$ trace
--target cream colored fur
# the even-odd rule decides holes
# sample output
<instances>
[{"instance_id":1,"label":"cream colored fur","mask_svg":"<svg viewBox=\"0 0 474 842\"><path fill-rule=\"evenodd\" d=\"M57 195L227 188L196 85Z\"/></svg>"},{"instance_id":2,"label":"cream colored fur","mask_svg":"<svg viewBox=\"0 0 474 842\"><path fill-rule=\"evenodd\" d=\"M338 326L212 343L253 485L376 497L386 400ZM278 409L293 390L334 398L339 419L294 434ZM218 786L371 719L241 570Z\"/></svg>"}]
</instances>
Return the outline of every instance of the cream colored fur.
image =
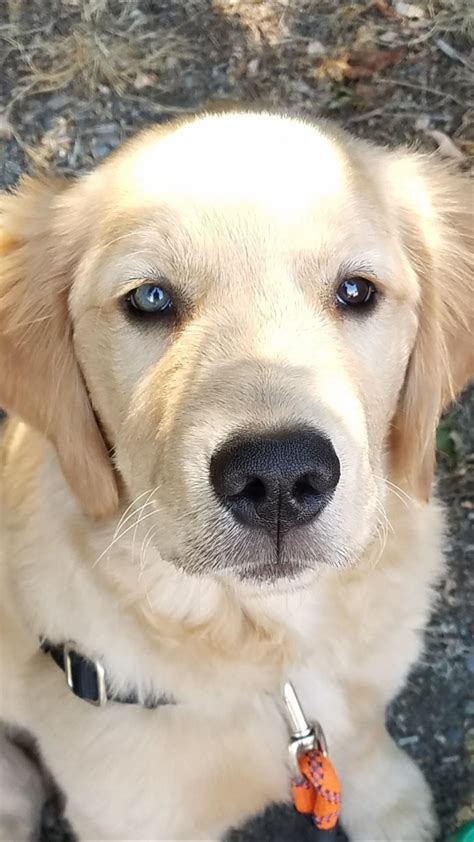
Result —
<instances>
[{"instance_id":1,"label":"cream colored fur","mask_svg":"<svg viewBox=\"0 0 474 842\"><path fill-rule=\"evenodd\" d=\"M422 636L442 569L443 512L430 496L436 423L442 409L469 375L469 240L472 229L466 183L423 155L387 152L354 140L332 127L266 114L233 113L199 118L141 134L90 175L71 185L27 182L0 204L0 402L23 419L10 421L2 442L0 719L30 731L67 800L67 814L81 840L214 840L272 802L289 799L287 735L279 701L282 681L292 679L308 716L321 722L343 784L343 824L353 842L434 840L436 823L429 790L416 766L390 739L384 728L385 706L403 686L422 645ZM288 540L287 556L308 562L300 578L266 583L252 578L252 570L272 554L263 540L247 536L213 497L207 471L213 450L241 427L258 432L295 423L315 426L331 438L341 463L341 479L331 502L315 522ZM69 693L62 673L37 647L42 635L55 642L74 640L81 652L101 659L116 690L170 692L180 703L155 710L111 703L97 710ZM165 276L184 304L177 325L139 328L124 317L120 301L128 290L154 276ZM383 294L377 309L364 319L342 315L334 307L335 285L350 273L371 277ZM8 751L0 762L0 837L11 838L5 807Z\"/></svg>"}]
</instances>

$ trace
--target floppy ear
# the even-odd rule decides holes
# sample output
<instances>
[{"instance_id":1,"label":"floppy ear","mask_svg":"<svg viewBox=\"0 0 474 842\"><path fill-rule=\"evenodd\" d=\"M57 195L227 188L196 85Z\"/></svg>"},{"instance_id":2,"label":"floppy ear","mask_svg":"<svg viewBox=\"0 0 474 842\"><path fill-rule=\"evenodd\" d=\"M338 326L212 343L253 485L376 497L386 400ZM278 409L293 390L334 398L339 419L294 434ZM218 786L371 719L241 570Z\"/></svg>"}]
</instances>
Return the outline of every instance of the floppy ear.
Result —
<instances>
[{"instance_id":1,"label":"floppy ear","mask_svg":"<svg viewBox=\"0 0 474 842\"><path fill-rule=\"evenodd\" d=\"M441 412L455 397L474 374L472 261L474 238L473 196L470 182L430 157L413 155L395 156L390 176L392 187L397 192L398 214L397 223L407 257L417 279L419 288L418 316L419 328L396 415L393 421L392 452L394 473L419 499L429 499L435 464L436 428Z\"/></svg>"},{"instance_id":2,"label":"floppy ear","mask_svg":"<svg viewBox=\"0 0 474 842\"><path fill-rule=\"evenodd\" d=\"M116 508L118 501L116 482L111 462L94 414L74 351L68 307L68 296L73 270L81 248L78 214L73 215L75 186L61 180L44 182L26 178L16 193L0 197L0 406L21 417L47 437L56 447L65 477L85 510L94 517L106 516Z\"/></svg>"}]
</instances>

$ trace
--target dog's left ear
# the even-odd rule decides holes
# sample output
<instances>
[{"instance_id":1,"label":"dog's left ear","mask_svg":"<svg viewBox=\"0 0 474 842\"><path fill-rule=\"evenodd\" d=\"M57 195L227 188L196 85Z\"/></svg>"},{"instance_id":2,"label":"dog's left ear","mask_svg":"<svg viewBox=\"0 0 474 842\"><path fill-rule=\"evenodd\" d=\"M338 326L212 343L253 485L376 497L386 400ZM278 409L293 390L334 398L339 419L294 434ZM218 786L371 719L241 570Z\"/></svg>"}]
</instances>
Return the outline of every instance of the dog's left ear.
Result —
<instances>
[{"instance_id":1,"label":"dog's left ear","mask_svg":"<svg viewBox=\"0 0 474 842\"><path fill-rule=\"evenodd\" d=\"M404 251L418 284L418 330L398 408L393 423L391 442L392 468L397 479L418 499L429 500L435 464L436 448L436 430L440 415L474 374L473 313L473 285L474 205L471 183L431 156L401 153L392 157L387 171L390 184L391 201L395 200L396 223Z\"/></svg>"},{"instance_id":2,"label":"dog's left ear","mask_svg":"<svg viewBox=\"0 0 474 842\"><path fill-rule=\"evenodd\" d=\"M68 305L69 290L89 225L89 211L81 201L81 187L61 180L44 181L26 178L15 193L0 197L0 406L21 417L48 438L56 448L64 475L85 510L96 518L112 513L118 504L117 485L112 465L94 414L74 351L73 334Z\"/></svg>"}]
</instances>

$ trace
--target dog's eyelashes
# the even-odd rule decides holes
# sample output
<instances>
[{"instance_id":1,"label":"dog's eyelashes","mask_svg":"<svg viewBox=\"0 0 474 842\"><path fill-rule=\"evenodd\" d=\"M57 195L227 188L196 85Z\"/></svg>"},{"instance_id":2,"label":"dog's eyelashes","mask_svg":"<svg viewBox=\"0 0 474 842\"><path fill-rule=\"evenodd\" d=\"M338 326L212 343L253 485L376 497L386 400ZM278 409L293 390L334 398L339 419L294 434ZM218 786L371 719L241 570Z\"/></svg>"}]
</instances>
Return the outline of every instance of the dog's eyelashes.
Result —
<instances>
[{"instance_id":1,"label":"dog's eyelashes","mask_svg":"<svg viewBox=\"0 0 474 842\"><path fill-rule=\"evenodd\" d=\"M348 308L360 310L365 310L370 307L375 303L376 295L377 291L375 285L370 281L364 278L358 277L350 277L341 282L338 287L336 293L336 301L339 308Z\"/></svg>"},{"instance_id":2,"label":"dog's eyelashes","mask_svg":"<svg viewBox=\"0 0 474 842\"><path fill-rule=\"evenodd\" d=\"M157 283L149 282L138 286L127 294L125 301L128 311L137 316L141 315L158 317L171 314L175 309L175 303L172 296L163 285Z\"/></svg>"}]
</instances>

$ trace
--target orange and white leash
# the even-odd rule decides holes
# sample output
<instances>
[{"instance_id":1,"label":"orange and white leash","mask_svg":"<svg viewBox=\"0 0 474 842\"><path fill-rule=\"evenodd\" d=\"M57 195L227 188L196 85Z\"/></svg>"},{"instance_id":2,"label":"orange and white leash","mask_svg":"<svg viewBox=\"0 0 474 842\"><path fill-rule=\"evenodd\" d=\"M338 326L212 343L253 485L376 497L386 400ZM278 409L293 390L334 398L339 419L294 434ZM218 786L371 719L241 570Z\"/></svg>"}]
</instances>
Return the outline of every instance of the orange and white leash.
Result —
<instances>
[{"instance_id":1,"label":"orange and white leash","mask_svg":"<svg viewBox=\"0 0 474 842\"><path fill-rule=\"evenodd\" d=\"M283 697L286 716L290 732L290 741L289 748L293 774L291 789L295 809L300 813L310 816L313 824L318 833L317 838L328 840L335 837L341 806L341 788L337 774L328 756L326 739L319 723L309 724L305 716L293 686L290 682L285 682L283 690Z\"/></svg>"}]
</instances>

